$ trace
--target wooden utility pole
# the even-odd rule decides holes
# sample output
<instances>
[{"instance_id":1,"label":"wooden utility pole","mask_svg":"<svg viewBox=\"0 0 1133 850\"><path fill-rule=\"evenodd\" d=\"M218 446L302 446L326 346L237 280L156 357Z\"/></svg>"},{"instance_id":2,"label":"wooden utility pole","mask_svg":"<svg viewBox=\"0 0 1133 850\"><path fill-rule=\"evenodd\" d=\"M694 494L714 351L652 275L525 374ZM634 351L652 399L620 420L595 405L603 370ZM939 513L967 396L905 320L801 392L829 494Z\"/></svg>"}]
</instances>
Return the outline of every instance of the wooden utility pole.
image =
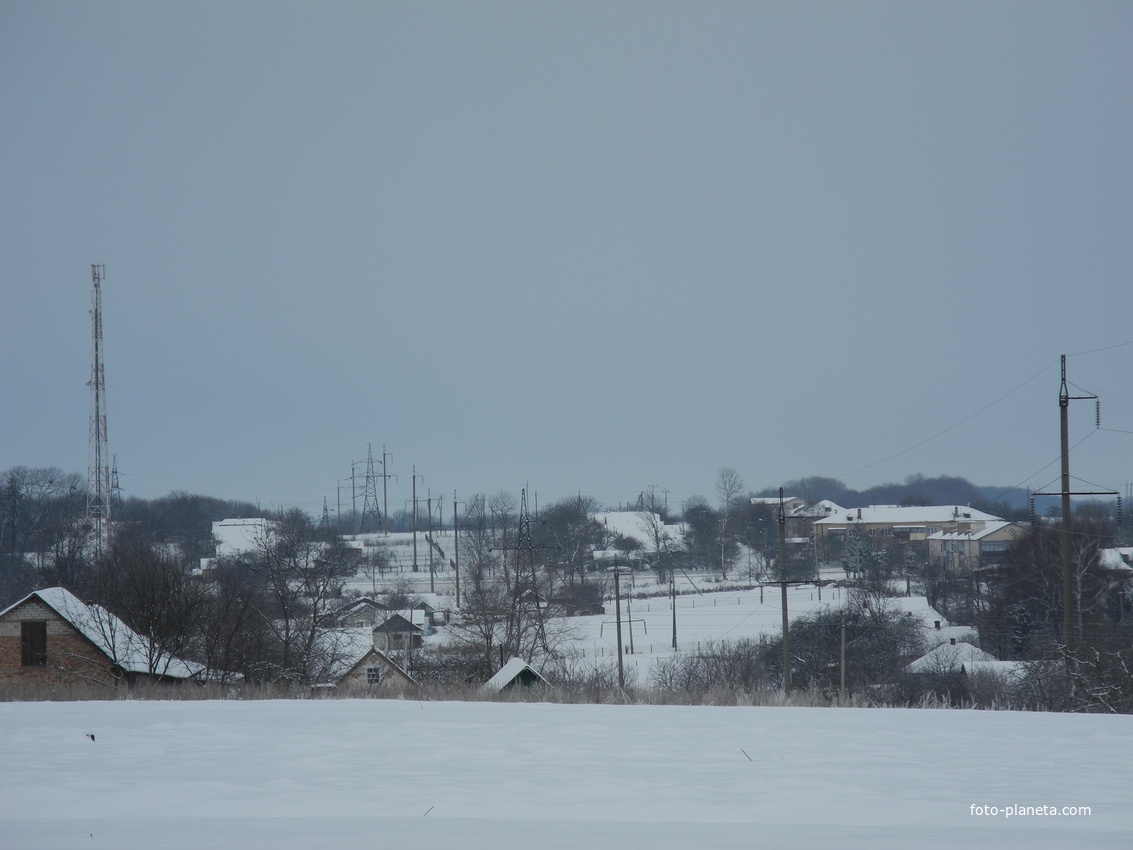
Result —
<instances>
[{"instance_id":1,"label":"wooden utility pole","mask_svg":"<svg viewBox=\"0 0 1133 850\"><path fill-rule=\"evenodd\" d=\"M672 608L672 648L675 652L678 648L677 631L676 600L677 602L675 579L675 568L670 570L670 588Z\"/></svg>"},{"instance_id":2,"label":"wooden utility pole","mask_svg":"<svg viewBox=\"0 0 1133 850\"><path fill-rule=\"evenodd\" d=\"M618 663L619 689L624 690L625 686L622 635L620 603L620 579L619 581L620 570L615 563L614 571L616 614L616 634L618 646Z\"/></svg>"}]
</instances>

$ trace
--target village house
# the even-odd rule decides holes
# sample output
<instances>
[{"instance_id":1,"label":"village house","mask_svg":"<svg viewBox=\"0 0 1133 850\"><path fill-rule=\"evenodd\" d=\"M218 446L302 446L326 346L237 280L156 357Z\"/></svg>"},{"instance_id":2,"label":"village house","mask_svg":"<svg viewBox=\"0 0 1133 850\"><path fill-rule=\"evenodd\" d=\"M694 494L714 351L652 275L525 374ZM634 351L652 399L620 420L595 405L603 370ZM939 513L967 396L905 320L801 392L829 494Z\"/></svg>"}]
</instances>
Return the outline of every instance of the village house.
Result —
<instances>
[{"instance_id":1,"label":"village house","mask_svg":"<svg viewBox=\"0 0 1133 850\"><path fill-rule=\"evenodd\" d=\"M58 685L82 683L110 686L142 680L161 681L179 681L204 678L205 668L201 665L184 661L164 653L101 606L87 604L61 586L34 591L0 613L0 685Z\"/></svg>"},{"instance_id":2,"label":"village house","mask_svg":"<svg viewBox=\"0 0 1133 850\"><path fill-rule=\"evenodd\" d=\"M421 648L423 644L424 629L400 614L395 614L373 629L373 645L384 652L399 651L403 652Z\"/></svg>"},{"instance_id":3,"label":"village house","mask_svg":"<svg viewBox=\"0 0 1133 850\"><path fill-rule=\"evenodd\" d=\"M414 689L419 685L409 673L373 644L374 633L369 627L327 631L321 638L320 642L332 660L328 668L318 677L320 686L334 686L338 689L362 692L402 692Z\"/></svg>"}]
</instances>

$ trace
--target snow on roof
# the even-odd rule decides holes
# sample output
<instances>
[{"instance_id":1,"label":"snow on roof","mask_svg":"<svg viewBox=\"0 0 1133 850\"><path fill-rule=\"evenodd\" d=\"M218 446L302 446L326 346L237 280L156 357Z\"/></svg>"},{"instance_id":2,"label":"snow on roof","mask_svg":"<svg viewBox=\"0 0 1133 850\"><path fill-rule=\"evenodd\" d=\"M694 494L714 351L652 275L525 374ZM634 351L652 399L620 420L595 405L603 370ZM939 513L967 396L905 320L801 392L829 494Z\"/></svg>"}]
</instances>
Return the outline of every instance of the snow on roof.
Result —
<instances>
[{"instance_id":1,"label":"snow on roof","mask_svg":"<svg viewBox=\"0 0 1133 850\"><path fill-rule=\"evenodd\" d=\"M1117 547L1119 548L1102 549L1099 553L1099 565L1106 569L1124 572L1133 570L1130 564L1133 563L1133 547Z\"/></svg>"},{"instance_id":2,"label":"snow on roof","mask_svg":"<svg viewBox=\"0 0 1133 850\"><path fill-rule=\"evenodd\" d=\"M1010 526L1016 526L1023 530L1017 523L1001 520L988 522L981 528L968 531L939 531L931 535L926 539L947 541L964 540L979 540L1003 529Z\"/></svg>"},{"instance_id":3,"label":"snow on roof","mask_svg":"<svg viewBox=\"0 0 1133 850\"><path fill-rule=\"evenodd\" d=\"M967 662L978 661L996 661L995 657L969 643L963 642L958 642L955 644L947 643L939 646L907 665L906 671L912 673L959 672L962 665Z\"/></svg>"},{"instance_id":4,"label":"snow on roof","mask_svg":"<svg viewBox=\"0 0 1133 850\"><path fill-rule=\"evenodd\" d=\"M972 660L964 663L961 667L961 672L966 675L990 675L1005 679L1009 682L1019 681L1025 674L1027 669L1025 662L1013 661L987 660Z\"/></svg>"},{"instance_id":5,"label":"snow on roof","mask_svg":"<svg viewBox=\"0 0 1133 850\"><path fill-rule=\"evenodd\" d=\"M0 613L0 617L33 597L37 597L73 626L121 669L129 673L154 674L177 678L189 678L203 675L207 670L203 665L185 661L157 651L149 641L135 632L119 618L101 606L86 603L63 587L52 587L35 591Z\"/></svg>"},{"instance_id":6,"label":"snow on roof","mask_svg":"<svg viewBox=\"0 0 1133 850\"><path fill-rule=\"evenodd\" d=\"M546 680L526 662L517 657L512 657L504 666L481 687L480 691L500 691L512 682L525 671L530 671L541 683L546 684Z\"/></svg>"},{"instance_id":7,"label":"snow on roof","mask_svg":"<svg viewBox=\"0 0 1133 850\"><path fill-rule=\"evenodd\" d=\"M838 525L846 523L919 524L981 521L985 522L1002 521L1001 517L994 516L966 506L906 506L883 505L846 509L815 521L817 525Z\"/></svg>"},{"instance_id":8,"label":"snow on roof","mask_svg":"<svg viewBox=\"0 0 1133 850\"><path fill-rule=\"evenodd\" d=\"M327 655L331 660L323 676L318 677L331 682L336 682L349 673L364 659L372 653L412 681L412 677L385 653L375 647L372 630L364 627L330 629L320 633L317 638L318 649Z\"/></svg>"}]
</instances>

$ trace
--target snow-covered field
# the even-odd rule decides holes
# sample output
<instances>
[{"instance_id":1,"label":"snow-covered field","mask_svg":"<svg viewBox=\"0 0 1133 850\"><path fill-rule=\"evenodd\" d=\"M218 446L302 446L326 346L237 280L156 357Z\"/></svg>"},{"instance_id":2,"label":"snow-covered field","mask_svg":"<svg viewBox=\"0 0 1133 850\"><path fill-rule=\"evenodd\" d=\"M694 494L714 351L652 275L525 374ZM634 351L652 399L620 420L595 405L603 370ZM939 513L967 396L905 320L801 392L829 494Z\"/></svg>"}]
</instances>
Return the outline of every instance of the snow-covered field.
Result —
<instances>
[{"instance_id":1,"label":"snow-covered field","mask_svg":"<svg viewBox=\"0 0 1133 850\"><path fill-rule=\"evenodd\" d=\"M356 700L0 703L0 848L339 848L446 847L477 848L870 848L1127 848L1133 846L1133 717L932 710L558 705ZM1008 806L1090 807L1087 815L1004 815ZM998 806L1000 815L973 815L972 806Z\"/></svg>"},{"instance_id":2,"label":"snow-covered field","mask_svg":"<svg viewBox=\"0 0 1133 850\"><path fill-rule=\"evenodd\" d=\"M781 588L769 585L762 590L737 589L718 593L714 585L698 577L704 594L688 593L676 597L678 650L695 652L711 642L757 639L762 635L778 635L782 630ZM632 646L633 654L623 657L626 668L640 685L648 685L650 668L656 660L672 656L673 614L669 598L662 596L643 599L622 599L622 643L627 649ZM614 602L607 600L607 615L557 619L552 621L552 629L566 629L573 641L565 646L589 658L613 660L617 657L616 616ZM946 642L951 637L965 638L972 632L968 628L950 627L945 619L931 608L924 597L893 597L886 603L895 610L911 613L923 624L929 647ZM827 586L821 590L812 585L795 585L788 588L788 610L792 619L830 606L841 607L846 603L846 590ZM943 624L940 630L934 628L937 619Z\"/></svg>"}]
</instances>

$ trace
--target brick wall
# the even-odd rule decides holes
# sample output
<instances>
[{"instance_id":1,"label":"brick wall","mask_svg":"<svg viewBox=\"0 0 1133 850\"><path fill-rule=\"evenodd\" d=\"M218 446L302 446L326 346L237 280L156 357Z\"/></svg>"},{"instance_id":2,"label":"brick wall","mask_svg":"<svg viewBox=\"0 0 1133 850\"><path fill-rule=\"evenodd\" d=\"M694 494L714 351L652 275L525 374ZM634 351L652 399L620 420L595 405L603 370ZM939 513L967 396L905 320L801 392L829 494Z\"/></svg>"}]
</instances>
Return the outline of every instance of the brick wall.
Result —
<instances>
[{"instance_id":1,"label":"brick wall","mask_svg":"<svg viewBox=\"0 0 1133 850\"><path fill-rule=\"evenodd\" d=\"M114 673L114 666L102 652L50 607L33 598L10 611L0 619L0 685L45 685L50 686L81 683L114 686L119 679ZM22 621L45 621L47 634L47 662L45 666L24 667L22 663L21 626Z\"/></svg>"}]
</instances>

